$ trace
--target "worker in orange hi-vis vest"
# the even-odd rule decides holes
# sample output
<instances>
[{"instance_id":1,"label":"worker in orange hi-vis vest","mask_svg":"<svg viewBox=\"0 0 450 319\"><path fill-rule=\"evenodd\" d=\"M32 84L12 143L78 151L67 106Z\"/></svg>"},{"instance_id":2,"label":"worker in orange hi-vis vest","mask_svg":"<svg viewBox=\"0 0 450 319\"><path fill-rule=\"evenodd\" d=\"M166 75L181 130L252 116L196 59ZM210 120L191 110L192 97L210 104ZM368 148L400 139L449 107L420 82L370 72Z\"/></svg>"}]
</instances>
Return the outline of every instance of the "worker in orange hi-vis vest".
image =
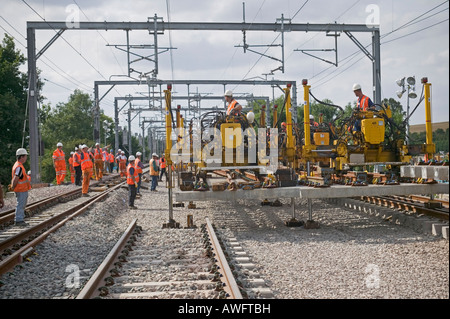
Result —
<instances>
[{"instance_id":1,"label":"worker in orange hi-vis vest","mask_svg":"<svg viewBox=\"0 0 450 319\"><path fill-rule=\"evenodd\" d=\"M227 116L234 115L240 115L241 113L242 107L233 97L232 91L228 90L224 93L224 97L226 101L228 104L228 106L226 114Z\"/></svg>"},{"instance_id":2,"label":"worker in orange hi-vis vest","mask_svg":"<svg viewBox=\"0 0 450 319\"><path fill-rule=\"evenodd\" d=\"M93 164L92 160L93 158L92 154L88 151L88 147L85 145L82 146L82 151L80 156L81 160L81 167L83 175L82 190L82 196L89 196L88 193L89 186L91 177L93 173Z\"/></svg>"},{"instance_id":3,"label":"worker in orange hi-vis vest","mask_svg":"<svg viewBox=\"0 0 450 319\"><path fill-rule=\"evenodd\" d=\"M95 144L94 155L94 161L95 167L94 165L96 181L97 180L102 180L103 174L103 164L104 166L103 157L103 151L100 147L99 143L97 143Z\"/></svg>"},{"instance_id":4,"label":"worker in orange hi-vis vest","mask_svg":"<svg viewBox=\"0 0 450 319\"><path fill-rule=\"evenodd\" d=\"M53 153L52 159L54 168L55 168L57 185L61 185L64 181L66 174L66 168L65 155L62 149L63 145L61 142L57 143L57 148Z\"/></svg>"},{"instance_id":5,"label":"worker in orange hi-vis vest","mask_svg":"<svg viewBox=\"0 0 450 319\"><path fill-rule=\"evenodd\" d=\"M117 158L119 165L120 176L122 177L126 177L126 165L127 159L124 151L121 151L121 153Z\"/></svg>"},{"instance_id":6,"label":"worker in orange hi-vis vest","mask_svg":"<svg viewBox=\"0 0 450 319\"><path fill-rule=\"evenodd\" d=\"M28 192L31 188L30 182L28 178L27 174L23 165L26 161L28 156L28 152L23 148L19 148L16 152L16 156L17 160L12 168L12 176L11 183L8 187L9 190L15 192L17 200L17 204L15 212L15 226L29 226L25 221L24 223L25 213L25 209L27 202L28 196Z\"/></svg>"},{"instance_id":7,"label":"worker in orange hi-vis vest","mask_svg":"<svg viewBox=\"0 0 450 319\"><path fill-rule=\"evenodd\" d=\"M70 152L70 156L68 161L69 163L70 175L71 179L71 183L74 184L75 180L75 171L73 163L73 159L74 151Z\"/></svg>"},{"instance_id":8,"label":"worker in orange hi-vis vest","mask_svg":"<svg viewBox=\"0 0 450 319\"><path fill-rule=\"evenodd\" d=\"M106 146L103 148L102 157L104 165L103 166L103 174L107 172L109 173L109 156L108 149Z\"/></svg>"},{"instance_id":9,"label":"worker in orange hi-vis vest","mask_svg":"<svg viewBox=\"0 0 450 319\"><path fill-rule=\"evenodd\" d=\"M135 157L131 154L128 159L129 163L127 168L126 171L127 182L129 191L128 196L128 207L131 209L137 209L137 208L134 204L135 199L137 194L137 189L140 178L137 171L135 161Z\"/></svg>"},{"instance_id":10,"label":"worker in orange hi-vis vest","mask_svg":"<svg viewBox=\"0 0 450 319\"><path fill-rule=\"evenodd\" d=\"M113 152L113 149L111 149L108 154L108 151L106 155L107 161L106 163L105 161L105 165L108 165L108 169L110 173L113 173L113 171L115 159Z\"/></svg>"}]
</instances>

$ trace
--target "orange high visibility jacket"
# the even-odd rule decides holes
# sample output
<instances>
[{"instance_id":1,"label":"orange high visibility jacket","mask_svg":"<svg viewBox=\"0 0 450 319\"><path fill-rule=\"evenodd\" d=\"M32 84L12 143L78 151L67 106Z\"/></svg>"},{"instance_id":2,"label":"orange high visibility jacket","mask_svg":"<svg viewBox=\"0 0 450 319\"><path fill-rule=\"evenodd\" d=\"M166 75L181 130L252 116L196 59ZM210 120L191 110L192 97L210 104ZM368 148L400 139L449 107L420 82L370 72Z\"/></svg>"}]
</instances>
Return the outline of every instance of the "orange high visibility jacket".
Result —
<instances>
[{"instance_id":1,"label":"orange high visibility jacket","mask_svg":"<svg viewBox=\"0 0 450 319\"><path fill-rule=\"evenodd\" d=\"M151 159L149 165L150 163L149 167L150 165L150 175L153 176L159 176L159 175L158 171L154 169L153 165L153 161L154 162L156 161L153 159Z\"/></svg>"},{"instance_id":2,"label":"orange high visibility jacket","mask_svg":"<svg viewBox=\"0 0 450 319\"><path fill-rule=\"evenodd\" d=\"M102 150L100 147L99 149L95 148L94 151L94 159L97 160L102 160L103 158Z\"/></svg>"},{"instance_id":3,"label":"orange high visibility jacket","mask_svg":"<svg viewBox=\"0 0 450 319\"><path fill-rule=\"evenodd\" d=\"M357 104L357 105L359 109L363 109L363 111L367 111L367 110L369 106L369 98L367 96L363 95L364 96L360 96L362 97L358 99Z\"/></svg>"},{"instance_id":4,"label":"orange high visibility jacket","mask_svg":"<svg viewBox=\"0 0 450 319\"><path fill-rule=\"evenodd\" d=\"M89 153L83 151L81 154L81 168L82 170L86 170L92 168L93 166L93 164L90 157Z\"/></svg>"},{"instance_id":5,"label":"orange high visibility jacket","mask_svg":"<svg viewBox=\"0 0 450 319\"><path fill-rule=\"evenodd\" d=\"M122 155L120 155L119 158L119 163L122 164L126 164L127 160L126 156Z\"/></svg>"},{"instance_id":6,"label":"orange high visibility jacket","mask_svg":"<svg viewBox=\"0 0 450 319\"><path fill-rule=\"evenodd\" d=\"M142 169L139 165L140 161L141 162L139 158L136 158L135 163L135 170L136 170L138 174L142 174Z\"/></svg>"},{"instance_id":7,"label":"orange high visibility jacket","mask_svg":"<svg viewBox=\"0 0 450 319\"><path fill-rule=\"evenodd\" d=\"M134 185L134 183L136 182L137 183L139 182L139 178L136 167L134 166L130 163L127 167L127 184L130 185ZM133 175L131 175L130 170L132 167L134 170L134 171ZM134 176L135 181L135 182L132 180L131 176Z\"/></svg>"},{"instance_id":8,"label":"orange high visibility jacket","mask_svg":"<svg viewBox=\"0 0 450 319\"><path fill-rule=\"evenodd\" d=\"M74 166L73 157L69 157L69 161L68 159L69 163L70 166L71 164L73 169Z\"/></svg>"},{"instance_id":9,"label":"orange high visibility jacket","mask_svg":"<svg viewBox=\"0 0 450 319\"><path fill-rule=\"evenodd\" d=\"M161 158L160 161L160 165L161 169L166 168L166 162L165 158Z\"/></svg>"},{"instance_id":10,"label":"orange high visibility jacket","mask_svg":"<svg viewBox=\"0 0 450 319\"><path fill-rule=\"evenodd\" d=\"M80 154L76 152L73 155L73 167L77 167L81 165L81 161Z\"/></svg>"},{"instance_id":11,"label":"orange high visibility jacket","mask_svg":"<svg viewBox=\"0 0 450 319\"><path fill-rule=\"evenodd\" d=\"M52 159L53 158L55 162L55 166L65 166L65 155L63 151L58 149L56 149L53 153Z\"/></svg>"},{"instance_id":12,"label":"orange high visibility jacket","mask_svg":"<svg viewBox=\"0 0 450 319\"><path fill-rule=\"evenodd\" d=\"M114 159L114 155L111 153L107 156L110 156L108 158L110 163L113 163L115 158Z\"/></svg>"},{"instance_id":13,"label":"orange high visibility jacket","mask_svg":"<svg viewBox=\"0 0 450 319\"><path fill-rule=\"evenodd\" d=\"M15 161L17 162L13 165L12 172L12 180L13 180L15 175L15 171L17 167L21 167L22 171L22 178L19 177L19 180L16 186L13 191L16 192L26 192L31 189L31 186L30 181L28 178L28 176L24 167L19 161Z\"/></svg>"},{"instance_id":14,"label":"orange high visibility jacket","mask_svg":"<svg viewBox=\"0 0 450 319\"><path fill-rule=\"evenodd\" d=\"M231 112L235 107L237 103L237 101L233 99L231 103L230 101L227 111L227 113L225 114L230 115L231 113Z\"/></svg>"}]
</instances>

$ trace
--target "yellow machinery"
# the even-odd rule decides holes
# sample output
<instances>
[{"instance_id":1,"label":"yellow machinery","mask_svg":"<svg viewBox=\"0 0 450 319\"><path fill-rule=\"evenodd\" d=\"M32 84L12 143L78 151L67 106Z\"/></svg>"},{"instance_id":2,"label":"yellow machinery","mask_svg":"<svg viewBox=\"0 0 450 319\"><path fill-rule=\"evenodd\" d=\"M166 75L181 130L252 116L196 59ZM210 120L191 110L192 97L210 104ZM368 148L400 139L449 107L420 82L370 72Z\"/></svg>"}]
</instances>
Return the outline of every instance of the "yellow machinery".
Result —
<instances>
[{"instance_id":1,"label":"yellow machinery","mask_svg":"<svg viewBox=\"0 0 450 319\"><path fill-rule=\"evenodd\" d=\"M391 167L407 164L412 160L413 151L417 146L406 145L400 133L402 128L397 126L392 119L392 112L389 106L384 105L364 111L356 108L348 118L340 118L341 123L334 123L329 132L318 130L309 123L310 109L309 105L310 87L307 80L303 80L304 94L304 143L296 146L302 150L299 159L299 169L305 169L306 163L330 167L336 172L350 171L354 166L363 166L377 164L384 164ZM435 151L435 146L432 141L430 85L425 77L423 78L426 122L426 144L420 146L420 152L431 158ZM329 165L324 165L324 160L328 161ZM389 136L387 131L389 126Z\"/></svg>"},{"instance_id":2,"label":"yellow machinery","mask_svg":"<svg viewBox=\"0 0 450 319\"><path fill-rule=\"evenodd\" d=\"M283 90L285 94L283 109L286 113L286 129L278 131L281 137L278 142L279 150L279 162L284 164L277 166L279 170L288 169L301 175L313 165L330 170L338 174L351 170L354 166L364 166L378 164L382 164L393 167L409 163L412 157L412 147L406 144L400 133L403 127L397 127L392 118L392 112L389 106L381 105L366 111L358 109L353 110L351 115L344 117L344 110L332 124L324 123L321 117L318 124L310 125L310 86L306 80L302 80L304 91L303 127L297 125L292 118L292 108L290 94L291 87L290 83ZM261 108L261 115L259 125L248 121L246 115L227 116L225 112L217 111L208 112L200 116L201 127L195 133L201 135L201 145L195 149L192 144L193 134L192 121L189 125L190 145L190 155L200 160L190 162L200 171L208 166L208 161L217 152L222 153L217 159L219 167L241 167L258 166L258 162L249 161L248 150L258 142L258 136L255 130L247 130L258 126L264 128L268 125L274 128L278 128L278 112L275 104L272 125L265 123L265 108ZM425 77L422 81L424 88L427 141L419 150L431 158L435 151L435 146L432 141L430 91L430 85ZM169 169L171 165L170 153L171 145L170 138L172 127L169 88L166 92L166 158ZM184 127L181 116L177 114L177 127ZM266 137L266 152L269 147L270 139Z\"/></svg>"}]
</instances>

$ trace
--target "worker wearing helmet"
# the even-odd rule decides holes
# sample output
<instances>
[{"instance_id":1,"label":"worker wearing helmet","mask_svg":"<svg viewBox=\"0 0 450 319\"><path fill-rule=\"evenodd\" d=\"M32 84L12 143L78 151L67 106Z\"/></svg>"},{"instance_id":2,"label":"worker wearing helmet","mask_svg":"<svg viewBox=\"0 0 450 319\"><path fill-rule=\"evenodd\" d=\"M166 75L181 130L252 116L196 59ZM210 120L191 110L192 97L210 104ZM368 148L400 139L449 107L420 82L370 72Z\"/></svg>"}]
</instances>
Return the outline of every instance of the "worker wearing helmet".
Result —
<instances>
[{"instance_id":1,"label":"worker wearing helmet","mask_svg":"<svg viewBox=\"0 0 450 319\"><path fill-rule=\"evenodd\" d=\"M124 151L121 151L119 156L117 157L117 161L119 165L120 175L122 177L126 176L126 165L127 159Z\"/></svg>"},{"instance_id":2,"label":"worker wearing helmet","mask_svg":"<svg viewBox=\"0 0 450 319\"><path fill-rule=\"evenodd\" d=\"M162 176L164 175L166 178L167 181L166 163L165 154L163 153L161 158L159 162L160 172L159 181L162 181Z\"/></svg>"},{"instance_id":3,"label":"worker wearing helmet","mask_svg":"<svg viewBox=\"0 0 450 319\"><path fill-rule=\"evenodd\" d=\"M227 112L226 114L227 116L234 115L239 115L241 114L242 106L239 104L237 102L233 97L232 91L231 90L227 90L224 94L225 99L228 104Z\"/></svg>"},{"instance_id":4,"label":"worker wearing helmet","mask_svg":"<svg viewBox=\"0 0 450 319\"><path fill-rule=\"evenodd\" d=\"M319 126L317 122L315 122L315 119L313 115L311 113L309 117L310 119L310 124L311 128L314 128Z\"/></svg>"},{"instance_id":5,"label":"worker wearing helmet","mask_svg":"<svg viewBox=\"0 0 450 319\"><path fill-rule=\"evenodd\" d=\"M109 171L111 173L113 173L114 165L115 160L114 153L113 149L111 149L108 155Z\"/></svg>"},{"instance_id":6,"label":"worker wearing helmet","mask_svg":"<svg viewBox=\"0 0 450 319\"><path fill-rule=\"evenodd\" d=\"M361 86L359 84L355 83L353 86L354 95L358 97L357 104L357 108L360 110L366 111L370 108L374 106L373 102L371 101L369 97L365 96L362 92Z\"/></svg>"},{"instance_id":7,"label":"worker wearing helmet","mask_svg":"<svg viewBox=\"0 0 450 319\"><path fill-rule=\"evenodd\" d=\"M28 224L24 222L25 212L24 212L27 202L28 196L28 192L31 188L31 184L26 171L23 165L27 160L28 155L27 151L23 148L19 148L16 152L16 161L12 168L12 178L11 183L8 188L16 194L17 203L15 213L15 225L20 226L27 226Z\"/></svg>"},{"instance_id":8,"label":"worker wearing helmet","mask_svg":"<svg viewBox=\"0 0 450 319\"><path fill-rule=\"evenodd\" d=\"M122 153L122 150L120 149L119 148L115 156L116 168L118 174L120 171L120 157Z\"/></svg>"},{"instance_id":9,"label":"worker wearing helmet","mask_svg":"<svg viewBox=\"0 0 450 319\"><path fill-rule=\"evenodd\" d=\"M100 144L98 143L95 144L94 153L94 171L96 179L96 180L101 181L103 176L103 168L104 164L103 159L103 151L100 147Z\"/></svg>"},{"instance_id":10,"label":"worker wearing helmet","mask_svg":"<svg viewBox=\"0 0 450 319\"><path fill-rule=\"evenodd\" d=\"M89 196L88 193L90 181L91 177L93 173L93 163L92 161L93 157L91 153L88 149L87 145L83 144L85 145L82 145L82 151L80 156L81 162L81 167L83 176L82 189L82 196L87 197Z\"/></svg>"},{"instance_id":11,"label":"worker wearing helmet","mask_svg":"<svg viewBox=\"0 0 450 319\"><path fill-rule=\"evenodd\" d=\"M128 188L129 192L128 193L128 207L131 209L137 209L137 208L134 204L137 192L138 183L140 179L139 178L135 164L135 156L131 155L130 155L128 159L129 164L128 165L126 169L126 172Z\"/></svg>"},{"instance_id":12,"label":"worker wearing helmet","mask_svg":"<svg viewBox=\"0 0 450 319\"><path fill-rule=\"evenodd\" d=\"M57 185L61 185L64 181L66 174L66 168L65 155L62 149L63 145L61 142L57 143L57 149L53 152L52 161L53 159L53 164L56 174L56 179Z\"/></svg>"},{"instance_id":13,"label":"worker wearing helmet","mask_svg":"<svg viewBox=\"0 0 450 319\"><path fill-rule=\"evenodd\" d=\"M135 161L135 166L139 179L137 186L136 195L137 196L141 196L140 192L142 173L143 175L143 168L144 168L143 164L141 160L142 154L141 152L137 152L136 154Z\"/></svg>"},{"instance_id":14,"label":"worker wearing helmet","mask_svg":"<svg viewBox=\"0 0 450 319\"><path fill-rule=\"evenodd\" d=\"M150 175L152 180L151 183L151 191L157 191L156 188L158 180L159 172L159 166L157 163L158 156L156 153L152 153L152 158L149 163L150 169Z\"/></svg>"}]
</instances>

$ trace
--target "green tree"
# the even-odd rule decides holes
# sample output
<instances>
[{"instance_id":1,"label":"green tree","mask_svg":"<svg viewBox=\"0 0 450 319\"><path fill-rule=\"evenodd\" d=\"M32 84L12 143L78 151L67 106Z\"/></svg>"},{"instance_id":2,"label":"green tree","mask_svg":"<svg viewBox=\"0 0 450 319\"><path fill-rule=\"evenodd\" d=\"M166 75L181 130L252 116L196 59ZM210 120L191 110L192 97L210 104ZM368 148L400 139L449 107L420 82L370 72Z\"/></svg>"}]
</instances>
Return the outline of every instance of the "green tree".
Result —
<instances>
[{"instance_id":1,"label":"green tree","mask_svg":"<svg viewBox=\"0 0 450 319\"><path fill-rule=\"evenodd\" d=\"M14 41L12 37L6 35L0 45L0 140L0 157L2 161L0 168L0 180L3 185L8 185L11 180L11 169L15 161L15 153L18 148L22 147L22 138L24 141L24 147L27 147L27 138L28 134L27 127L25 132L23 132L25 120L27 119L26 111L27 97L27 75L19 70L20 66L25 63L26 60L23 54L16 50Z\"/></svg>"},{"instance_id":2,"label":"green tree","mask_svg":"<svg viewBox=\"0 0 450 319\"><path fill-rule=\"evenodd\" d=\"M92 114L92 109L94 102L89 94L83 92L77 89L69 97L67 103L58 103L55 108L43 107L40 116L42 125L41 129L44 146L44 155L41 161L41 179L45 182L53 182L56 175L52 163L52 155L57 143L62 142L67 161L70 153L76 147L83 143L92 148L95 143L93 140L93 128L94 126ZM112 127L113 120L102 113L100 116L101 124L104 121L108 122L108 128ZM109 138L115 139L109 128ZM102 133L101 137L104 137L104 130L100 129Z\"/></svg>"}]
</instances>

